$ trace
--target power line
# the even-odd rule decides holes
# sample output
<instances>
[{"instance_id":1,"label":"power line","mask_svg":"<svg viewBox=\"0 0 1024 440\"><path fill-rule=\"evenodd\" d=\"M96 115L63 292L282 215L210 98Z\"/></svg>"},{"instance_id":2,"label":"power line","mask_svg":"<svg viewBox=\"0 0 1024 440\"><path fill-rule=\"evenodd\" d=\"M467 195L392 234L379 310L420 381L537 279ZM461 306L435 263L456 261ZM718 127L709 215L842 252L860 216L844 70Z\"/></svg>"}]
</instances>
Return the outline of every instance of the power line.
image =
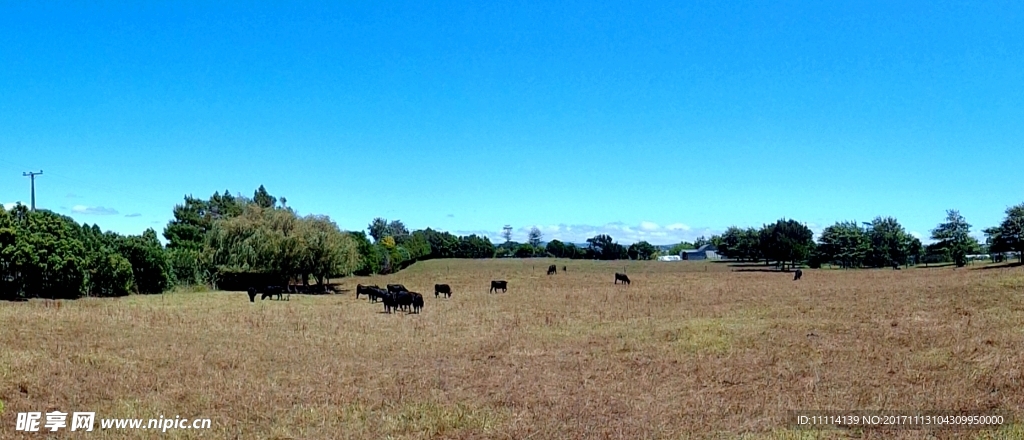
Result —
<instances>
[{"instance_id":1,"label":"power line","mask_svg":"<svg viewBox=\"0 0 1024 440\"><path fill-rule=\"evenodd\" d=\"M23 175L24 176L30 177L31 183L31 210L35 212L35 194L34 179L36 175L42 175L44 171L40 170L39 172L24 172Z\"/></svg>"}]
</instances>

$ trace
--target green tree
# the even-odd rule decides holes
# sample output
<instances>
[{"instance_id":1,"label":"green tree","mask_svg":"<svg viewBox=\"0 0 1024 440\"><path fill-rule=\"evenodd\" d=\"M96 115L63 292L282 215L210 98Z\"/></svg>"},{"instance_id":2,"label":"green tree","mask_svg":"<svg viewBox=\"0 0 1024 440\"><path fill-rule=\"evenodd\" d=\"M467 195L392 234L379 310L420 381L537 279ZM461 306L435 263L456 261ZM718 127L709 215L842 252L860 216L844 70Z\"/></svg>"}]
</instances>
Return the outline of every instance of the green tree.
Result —
<instances>
[{"instance_id":1,"label":"green tree","mask_svg":"<svg viewBox=\"0 0 1024 440\"><path fill-rule=\"evenodd\" d=\"M293 212L287 210L269 209L256 204L248 205L240 216L216 221L208 236L208 246L211 262L218 273L256 273L272 275L284 279L298 274L301 261L299 238L297 232L298 220Z\"/></svg>"},{"instance_id":2,"label":"green tree","mask_svg":"<svg viewBox=\"0 0 1024 440\"><path fill-rule=\"evenodd\" d=\"M814 245L813 238L813 232L805 225L790 219L781 219L775 223L763 227L759 234L762 253L767 260L776 261L785 271L787 261L793 265L807 259Z\"/></svg>"},{"instance_id":3,"label":"green tree","mask_svg":"<svg viewBox=\"0 0 1024 440\"><path fill-rule=\"evenodd\" d=\"M910 236L908 241L907 250L907 255L914 265L920 264L924 255L924 250L922 242L916 237Z\"/></svg>"},{"instance_id":4,"label":"green tree","mask_svg":"<svg viewBox=\"0 0 1024 440\"><path fill-rule=\"evenodd\" d=\"M209 202L187 195L183 204L176 205L173 210L173 218L165 228L163 235L168 241L168 248L172 249L183 248L197 250L202 249L207 234L213 222L213 217L209 212Z\"/></svg>"},{"instance_id":5,"label":"green tree","mask_svg":"<svg viewBox=\"0 0 1024 440\"><path fill-rule=\"evenodd\" d=\"M983 230L987 237L987 243L989 246L989 251L993 253L1017 252L1019 261L1024 261L1024 203L1007 208L1005 212L1006 216L999 226Z\"/></svg>"},{"instance_id":6,"label":"green tree","mask_svg":"<svg viewBox=\"0 0 1024 440\"><path fill-rule=\"evenodd\" d=\"M387 223L387 231L386 235L389 235L396 238L397 241L409 235L409 231L401 220L395 220Z\"/></svg>"},{"instance_id":7,"label":"green tree","mask_svg":"<svg viewBox=\"0 0 1024 440\"><path fill-rule=\"evenodd\" d=\"M529 233L528 238L528 243L535 248L539 249L542 239L542 234L538 227L532 227Z\"/></svg>"},{"instance_id":8,"label":"green tree","mask_svg":"<svg viewBox=\"0 0 1024 440\"><path fill-rule=\"evenodd\" d=\"M895 218L878 216L867 226L866 231L871 243L871 249L867 257L867 263L874 267L888 267L898 264L903 265L907 264L908 248L912 238Z\"/></svg>"},{"instance_id":9,"label":"green tree","mask_svg":"<svg viewBox=\"0 0 1024 440\"><path fill-rule=\"evenodd\" d=\"M254 192L253 201L255 203L259 206L266 209L274 208L277 203L277 198L269 194L263 185L260 185L258 189Z\"/></svg>"},{"instance_id":10,"label":"green tree","mask_svg":"<svg viewBox=\"0 0 1024 440\"><path fill-rule=\"evenodd\" d=\"M545 248L546 252L552 255L557 258L564 258L566 253L566 244L559 240L555 239L548 242Z\"/></svg>"},{"instance_id":11,"label":"green tree","mask_svg":"<svg viewBox=\"0 0 1024 440\"><path fill-rule=\"evenodd\" d=\"M170 286L171 276L171 266L166 254L156 235L155 230L147 229L142 236L133 236L125 238L118 243L118 253L127 259L132 268L135 285L139 293L150 294L163 292Z\"/></svg>"},{"instance_id":12,"label":"green tree","mask_svg":"<svg viewBox=\"0 0 1024 440\"><path fill-rule=\"evenodd\" d=\"M308 274L314 277L318 286L323 287L325 280L333 276L353 274L359 267L360 263L357 242L339 229L337 225L326 216L309 215L299 221L298 233L300 261L298 269L301 274Z\"/></svg>"},{"instance_id":13,"label":"green tree","mask_svg":"<svg viewBox=\"0 0 1024 440\"><path fill-rule=\"evenodd\" d=\"M349 231L348 234L355 242L360 259L360 264L354 273L361 276L365 276L380 273L383 266L383 256L378 246L371 243L365 232L361 231Z\"/></svg>"},{"instance_id":14,"label":"green tree","mask_svg":"<svg viewBox=\"0 0 1024 440\"><path fill-rule=\"evenodd\" d=\"M106 253L97 261L95 270L90 278L90 293L95 296L124 296L130 294L135 287L134 277L131 263L121 255L114 253Z\"/></svg>"},{"instance_id":15,"label":"green tree","mask_svg":"<svg viewBox=\"0 0 1024 440\"><path fill-rule=\"evenodd\" d=\"M962 267L966 265L967 261L966 256L970 249L970 238L969 234L971 226L957 210L952 209L947 211L946 222L938 225L932 232L932 238L938 241L939 247L947 251L957 267Z\"/></svg>"},{"instance_id":16,"label":"green tree","mask_svg":"<svg viewBox=\"0 0 1024 440\"><path fill-rule=\"evenodd\" d=\"M824 261L845 268L858 267L863 264L871 249L871 241L864 229L855 222L838 222L822 231L817 248L818 253Z\"/></svg>"},{"instance_id":17,"label":"green tree","mask_svg":"<svg viewBox=\"0 0 1024 440\"><path fill-rule=\"evenodd\" d=\"M631 259L640 260L650 260L657 252L657 248L645 241L640 241L629 246L627 253Z\"/></svg>"},{"instance_id":18,"label":"green tree","mask_svg":"<svg viewBox=\"0 0 1024 440\"><path fill-rule=\"evenodd\" d=\"M532 245L528 243L521 244L515 251L513 255L517 258L527 258L531 257L535 254L536 250Z\"/></svg>"},{"instance_id":19,"label":"green tree","mask_svg":"<svg viewBox=\"0 0 1024 440\"><path fill-rule=\"evenodd\" d=\"M383 237L391 235L388 227L389 223L385 218L377 217L372 220L368 227L369 234L373 239L375 243L380 241Z\"/></svg>"},{"instance_id":20,"label":"green tree","mask_svg":"<svg viewBox=\"0 0 1024 440\"><path fill-rule=\"evenodd\" d=\"M623 259L628 257L626 248L616 242L608 235L604 234L600 234L587 240L592 257L603 260L608 260Z\"/></svg>"}]
</instances>

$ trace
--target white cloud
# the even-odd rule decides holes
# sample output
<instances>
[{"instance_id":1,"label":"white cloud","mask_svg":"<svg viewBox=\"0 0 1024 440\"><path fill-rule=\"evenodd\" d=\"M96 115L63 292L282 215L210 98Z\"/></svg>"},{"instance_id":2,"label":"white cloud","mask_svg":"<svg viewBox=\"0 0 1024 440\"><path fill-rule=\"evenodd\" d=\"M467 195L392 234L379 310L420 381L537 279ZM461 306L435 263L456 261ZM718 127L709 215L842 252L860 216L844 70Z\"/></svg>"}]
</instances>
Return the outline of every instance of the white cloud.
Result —
<instances>
[{"instance_id":1,"label":"white cloud","mask_svg":"<svg viewBox=\"0 0 1024 440\"><path fill-rule=\"evenodd\" d=\"M8 203L3 203L3 206L5 210L10 210L14 208L19 202L10 202Z\"/></svg>"},{"instance_id":2,"label":"white cloud","mask_svg":"<svg viewBox=\"0 0 1024 440\"><path fill-rule=\"evenodd\" d=\"M910 231L909 234L914 237L920 240L923 236L922 234L916 231Z\"/></svg>"},{"instance_id":3,"label":"white cloud","mask_svg":"<svg viewBox=\"0 0 1024 440\"><path fill-rule=\"evenodd\" d=\"M136 217L140 217L142 215L139 213L132 213L134 214L129 214L125 215L125 217L130 218Z\"/></svg>"},{"instance_id":4,"label":"white cloud","mask_svg":"<svg viewBox=\"0 0 1024 440\"><path fill-rule=\"evenodd\" d=\"M639 228L644 231L656 231L661 227L657 224L652 222L645 221L642 221Z\"/></svg>"},{"instance_id":5,"label":"white cloud","mask_svg":"<svg viewBox=\"0 0 1024 440\"><path fill-rule=\"evenodd\" d=\"M108 208L100 206L93 207L82 205L76 205L70 209L73 213L87 215L114 215L118 214L118 211L112 208Z\"/></svg>"},{"instance_id":6,"label":"white cloud","mask_svg":"<svg viewBox=\"0 0 1024 440\"><path fill-rule=\"evenodd\" d=\"M687 231L691 229L688 225L681 223L675 223L667 226L666 225L666 229L671 230L678 230Z\"/></svg>"}]
</instances>

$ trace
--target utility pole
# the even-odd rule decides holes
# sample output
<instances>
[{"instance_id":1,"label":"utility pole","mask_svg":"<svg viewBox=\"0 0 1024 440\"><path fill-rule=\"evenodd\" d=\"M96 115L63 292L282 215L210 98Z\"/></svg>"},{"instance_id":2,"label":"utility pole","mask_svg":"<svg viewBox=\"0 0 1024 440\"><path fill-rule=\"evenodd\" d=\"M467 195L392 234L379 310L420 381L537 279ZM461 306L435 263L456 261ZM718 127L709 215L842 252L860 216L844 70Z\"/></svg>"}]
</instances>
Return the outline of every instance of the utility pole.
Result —
<instances>
[{"instance_id":1,"label":"utility pole","mask_svg":"<svg viewBox=\"0 0 1024 440\"><path fill-rule=\"evenodd\" d=\"M42 175L44 171L40 170L38 173L34 172L24 172L23 175L24 176L30 177L31 183L31 210L35 212L35 198L34 179L36 175Z\"/></svg>"}]
</instances>

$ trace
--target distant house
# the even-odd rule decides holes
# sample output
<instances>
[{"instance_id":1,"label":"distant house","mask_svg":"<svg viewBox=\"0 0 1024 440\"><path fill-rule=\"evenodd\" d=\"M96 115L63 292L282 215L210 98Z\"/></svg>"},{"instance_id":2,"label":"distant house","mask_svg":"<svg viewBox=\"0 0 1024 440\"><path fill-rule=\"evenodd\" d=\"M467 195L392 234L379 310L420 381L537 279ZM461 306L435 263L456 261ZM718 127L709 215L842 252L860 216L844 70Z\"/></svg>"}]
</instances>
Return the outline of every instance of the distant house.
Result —
<instances>
[{"instance_id":1,"label":"distant house","mask_svg":"<svg viewBox=\"0 0 1024 440\"><path fill-rule=\"evenodd\" d=\"M682 250L679 255L682 260L717 260L721 259L717 252L718 249L714 245L708 244L696 249L690 249Z\"/></svg>"},{"instance_id":2,"label":"distant house","mask_svg":"<svg viewBox=\"0 0 1024 440\"><path fill-rule=\"evenodd\" d=\"M656 259L659 261L681 261L682 259L680 256L676 255L668 255L664 256L660 256Z\"/></svg>"}]
</instances>

